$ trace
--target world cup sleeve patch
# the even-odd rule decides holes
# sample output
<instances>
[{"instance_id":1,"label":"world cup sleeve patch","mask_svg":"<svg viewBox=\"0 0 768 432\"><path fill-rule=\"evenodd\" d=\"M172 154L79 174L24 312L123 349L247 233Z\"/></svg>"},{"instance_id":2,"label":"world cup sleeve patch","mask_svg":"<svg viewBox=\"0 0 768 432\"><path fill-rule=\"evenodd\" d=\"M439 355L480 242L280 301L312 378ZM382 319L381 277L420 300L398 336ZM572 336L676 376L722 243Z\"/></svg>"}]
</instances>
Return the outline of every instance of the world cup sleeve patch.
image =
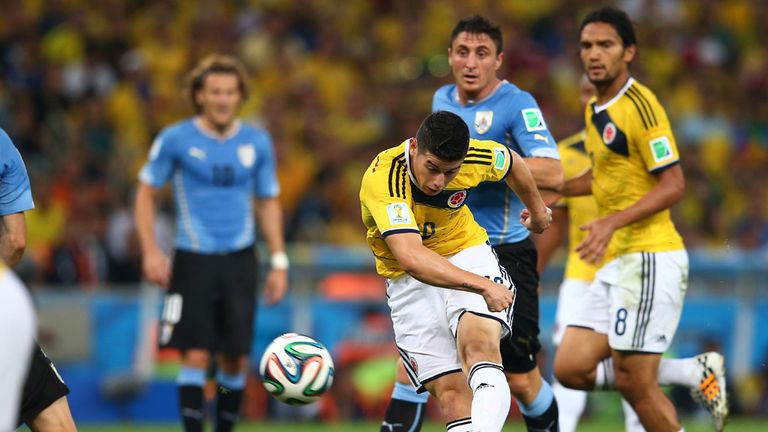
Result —
<instances>
[{"instance_id":1,"label":"world cup sleeve patch","mask_svg":"<svg viewBox=\"0 0 768 432\"><path fill-rule=\"evenodd\" d=\"M494 149L494 169L499 170L503 170L506 165L506 151L502 149Z\"/></svg>"},{"instance_id":2,"label":"world cup sleeve patch","mask_svg":"<svg viewBox=\"0 0 768 432\"><path fill-rule=\"evenodd\" d=\"M674 155L668 137L664 136L661 136L650 141L650 148L653 155L654 161L657 163L662 162L673 157Z\"/></svg>"},{"instance_id":3,"label":"world cup sleeve patch","mask_svg":"<svg viewBox=\"0 0 768 432\"><path fill-rule=\"evenodd\" d=\"M391 225L408 225L412 224L410 213L407 207L404 203L392 203L387 206L387 210L389 221Z\"/></svg>"},{"instance_id":4,"label":"world cup sleeve patch","mask_svg":"<svg viewBox=\"0 0 768 432\"><path fill-rule=\"evenodd\" d=\"M535 131L546 130L546 124L540 109L534 108L530 108L528 109L524 109L521 111L525 124L527 131L531 132Z\"/></svg>"}]
</instances>

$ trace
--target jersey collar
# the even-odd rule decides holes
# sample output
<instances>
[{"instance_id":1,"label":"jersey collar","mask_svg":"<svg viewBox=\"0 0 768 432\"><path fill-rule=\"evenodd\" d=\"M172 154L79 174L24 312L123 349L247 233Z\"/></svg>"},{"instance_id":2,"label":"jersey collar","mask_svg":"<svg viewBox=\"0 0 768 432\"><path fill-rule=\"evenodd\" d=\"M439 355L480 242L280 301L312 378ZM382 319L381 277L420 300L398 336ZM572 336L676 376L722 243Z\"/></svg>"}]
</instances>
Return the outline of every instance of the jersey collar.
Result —
<instances>
[{"instance_id":1,"label":"jersey collar","mask_svg":"<svg viewBox=\"0 0 768 432\"><path fill-rule=\"evenodd\" d=\"M509 82L505 79L499 81L495 88L485 97L479 100L468 100L466 105L475 105L483 102L492 98L495 94L504 84ZM459 95L457 84L454 89L453 99L458 105L462 105Z\"/></svg>"},{"instance_id":2,"label":"jersey collar","mask_svg":"<svg viewBox=\"0 0 768 432\"><path fill-rule=\"evenodd\" d=\"M594 105L594 113L596 114L607 109L624 95L629 88L635 81L632 77L629 77L626 84L623 87L611 100L602 105Z\"/></svg>"},{"instance_id":3,"label":"jersey collar","mask_svg":"<svg viewBox=\"0 0 768 432\"><path fill-rule=\"evenodd\" d=\"M404 151L406 167L409 177L412 183L417 185L419 183L417 183L412 171L410 163L410 150L409 152L410 144L410 140L412 139L409 139L404 142Z\"/></svg>"},{"instance_id":4,"label":"jersey collar","mask_svg":"<svg viewBox=\"0 0 768 432\"><path fill-rule=\"evenodd\" d=\"M232 138L238 134L241 128L241 121L237 119L233 122L232 126L228 132L224 136L220 136L216 133L205 126L199 118L195 117L193 120L193 123L196 128L200 132L204 135L212 139L223 142Z\"/></svg>"}]
</instances>

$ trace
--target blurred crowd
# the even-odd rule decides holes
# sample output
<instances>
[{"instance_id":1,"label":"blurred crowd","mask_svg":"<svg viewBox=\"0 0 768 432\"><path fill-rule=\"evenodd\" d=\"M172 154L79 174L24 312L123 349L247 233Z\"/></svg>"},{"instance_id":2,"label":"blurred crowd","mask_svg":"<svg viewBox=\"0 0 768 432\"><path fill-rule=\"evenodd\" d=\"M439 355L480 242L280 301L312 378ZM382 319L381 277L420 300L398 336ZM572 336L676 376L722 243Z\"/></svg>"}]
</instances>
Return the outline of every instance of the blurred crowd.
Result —
<instances>
[{"instance_id":1,"label":"blurred crowd","mask_svg":"<svg viewBox=\"0 0 768 432\"><path fill-rule=\"evenodd\" d=\"M29 282L76 284L95 287L102 282L131 282L139 280L139 259L131 213L132 195L138 171L158 130L192 113L180 91L184 76L199 59L210 53L230 53L244 61L250 73L252 96L243 108L243 118L267 128L275 139L288 241L358 244L364 239L357 197L361 173L376 153L411 136L430 109L433 90L452 80L446 54L450 32L457 19L480 12L501 24L505 37L504 62L499 75L535 94L555 138L563 138L580 130L584 115L577 98L581 69L577 54L578 22L594 1L539 0L534 2L477 0L416 2L408 0L99 0L5 0L0 28L0 126L9 133L28 165L37 209L28 213L29 242L26 265ZM762 26L768 19L768 2L757 0L624 0L615 3L628 11L637 25L640 52L632 73L659 96L671 119L682 154L687 181L687 196L675 209L675 219L689 247L759 249L768 247L768 44L768 34ZM169 244L173 235L170 217L158 224Z\"/></svg>"}]
</instances>

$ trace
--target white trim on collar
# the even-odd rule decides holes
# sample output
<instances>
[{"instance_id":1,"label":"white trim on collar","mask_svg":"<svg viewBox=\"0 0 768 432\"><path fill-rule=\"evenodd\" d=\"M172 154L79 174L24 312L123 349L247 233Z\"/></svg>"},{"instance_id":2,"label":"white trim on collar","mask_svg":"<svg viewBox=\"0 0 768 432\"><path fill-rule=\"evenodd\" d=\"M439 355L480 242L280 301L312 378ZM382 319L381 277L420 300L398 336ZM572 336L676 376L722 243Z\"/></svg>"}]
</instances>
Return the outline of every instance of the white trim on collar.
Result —
<instances>
[{"instance_id":1,"label":"white trim on collar","mask_svg":"<svg viewBox=\"0 0 768 432\"><path fill-rule=\"evenodd\" d=\"M241 122L238 118L233 122L232 126L226 134L222 136L218 135L216 132L211 130L204 125L199 117L195 117L193 121L194 126L204 135L212 139L219 141L224 141L229 139L237 135L241 128Z\"/></svg>"},{"instance_id":2,"label":"white trim on collar","mask_svg":"<svg viewBox=\"0 0 768 432\"><path fill-rule=\"evenodd\" d=\"M595 105L594 110L596 114L607 109L611 105L614 103L624 95L628 89L635 81L632 77L629 77L626 84L623 87L613 98L606 103L602 105Z\"/></svg>"}]
</instances>

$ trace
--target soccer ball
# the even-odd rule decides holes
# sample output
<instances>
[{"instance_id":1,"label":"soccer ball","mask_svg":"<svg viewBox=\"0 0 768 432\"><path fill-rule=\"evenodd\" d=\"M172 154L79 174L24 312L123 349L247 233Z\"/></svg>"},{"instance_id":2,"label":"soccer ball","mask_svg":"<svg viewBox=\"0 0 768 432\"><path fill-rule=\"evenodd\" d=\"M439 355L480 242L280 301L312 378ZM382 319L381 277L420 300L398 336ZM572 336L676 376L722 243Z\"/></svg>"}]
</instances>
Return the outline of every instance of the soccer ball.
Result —
<instances>
[{"instance_id":1,"label":"soccer ball","mask_svg":"<svg viewBox=\"0 0 768 432\"><path fill-rule=\"evenodd\" d=\"M286 333L274 339L266 349L261 358L259 370L262 382L267 391L280 401L292 405L304 405L317 401L321 395L332 386L334 371L334 365L329 352L322 344L308 336L292 333Z\"/></svg>"}]
</instances>

